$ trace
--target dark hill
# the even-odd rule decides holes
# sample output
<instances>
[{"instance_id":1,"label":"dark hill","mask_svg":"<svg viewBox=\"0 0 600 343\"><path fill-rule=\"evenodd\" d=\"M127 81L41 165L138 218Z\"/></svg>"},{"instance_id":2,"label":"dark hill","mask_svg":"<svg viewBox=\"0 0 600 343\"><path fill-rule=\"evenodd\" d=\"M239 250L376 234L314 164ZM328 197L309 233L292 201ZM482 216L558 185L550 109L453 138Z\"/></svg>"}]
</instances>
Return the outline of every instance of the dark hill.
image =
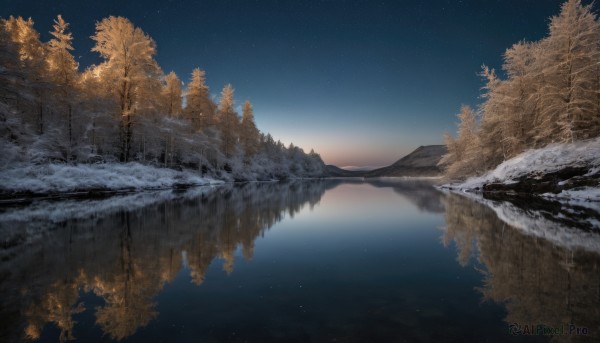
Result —
<instances>
[{"instance_id":1,"label":"dark hill","mask_svg":"<svg viewBox=\"0 0 600 343\"><path fill-rule=\"evenodd\" d=\"M326 175L330 177L361 177L366 173L363 171L352 171L343 169L338 167L334 165L326 165Z\"/></svg>"},{"instance_id":2,"label":"dark hill","mask_svg":"<svg viewBox=\"0 0 600 343\"><path fill-rule=\"evenodd\" d=\"M441 174L441 170L437 165L441 158L446 152L446 149L444 145L431 145L427 146L421 146L409 154L389 166L369 171L350 171L331 165L326 165L326 172L328 177L389 177L412 176L437 176Z\"/></svg>"},{"instance_id":3,"label":"dark hill","mask_svg":"<svg viewBox=\"0 0 600 343\"><path fill-rule=\"evenodd\" d=\"M421 146L409 154L389 166L370 171L364 174L365 177L406 176L437 176L441 174L441 169L436 165L447 151L445 145L431 145L427 146Z\"/></svg>"}]
</instances>

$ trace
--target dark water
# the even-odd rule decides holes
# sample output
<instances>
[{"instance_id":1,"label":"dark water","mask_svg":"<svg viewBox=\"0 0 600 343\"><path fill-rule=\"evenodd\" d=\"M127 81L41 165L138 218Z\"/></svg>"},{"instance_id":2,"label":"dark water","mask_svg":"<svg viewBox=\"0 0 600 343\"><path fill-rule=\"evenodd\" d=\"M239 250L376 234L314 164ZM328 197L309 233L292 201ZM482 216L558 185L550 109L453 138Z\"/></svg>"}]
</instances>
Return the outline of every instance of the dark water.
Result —
<instances>
[{"instance_id":1,"label":"dark water","mask_svg":"<svg viewBox=\"0 0 600 343\"><path fill-rule=\"evenodd\" d=\"M600 341L600 215L590 206L570 206L478 200L440 192L424 181L379 180L370 182L328 180L279 183L254 183L191 190L185 193L157 192L131 195L99 201L39 202L26 207L1 208L0 233L3 238L0 269L0 341L56 341L197 342L461 342Z\"/></svg>"}]
</instances>

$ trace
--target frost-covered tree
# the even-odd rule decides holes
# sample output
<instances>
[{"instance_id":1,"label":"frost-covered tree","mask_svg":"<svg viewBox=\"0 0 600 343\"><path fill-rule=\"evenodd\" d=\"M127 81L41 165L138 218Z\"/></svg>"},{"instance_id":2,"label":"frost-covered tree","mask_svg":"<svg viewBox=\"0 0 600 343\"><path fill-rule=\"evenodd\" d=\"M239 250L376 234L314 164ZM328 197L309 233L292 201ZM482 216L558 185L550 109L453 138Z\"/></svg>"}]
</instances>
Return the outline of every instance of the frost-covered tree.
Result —
<instances>
[{"instance_id":1,"label":"frost-covered tree","mask_svg":"<svg viewBox=\"0 0 600 343\"><path fill-rule=\"evenodd\" d=\"M503 137L502 124L504 113L504 96L501 91L502 81L498 79L494 70L484 65L482 68L481 76L486 80L486 84L483 88L483 97L486 101L479 107L482 114L480 134L479 134L482 147L482 155L484 168L488 169L493 167L502 162L506 157L507 151ZM448 147L454 144L452 136L446 134L445 140Z\"/></svg>"},{"instance_id":2,"label":"frost-covered tree","mask_svg":"<svg viewBox=\"0 0 600 343\"><path fill-rule=\"evenodd\" d=\"M27 81L21 91L24 96L20 96L18 100L17 109L22 110L29 122L36 126L40 134L44 133L46 120L45 115L47 105L48 89L49 85L46 79L46 48L39 38L39 34L34 27L34 21L30 18L25 20L21 17L16 17L10 16L5 23L5 28L12 40L17 45L19 55L20 67ZM27 97L31 94L33 99Z\"/></svg>"},{"instance_id":3,"label":"frost-covered tree","mask_svg":"<svg viewBox=\"0 0 600 343\"><path fill-rule=\"evenodd\" d=\"M485 67L482 73L486 80L483 96L485 100L480 106L481 120L478 138L483 158L483 169L489 169L529 148L538 148L552 142L568 142L600 136L600 24L590 5L582 5L581 0L568 0L562 5L560 14L551 18L549 35L539 42L521 42L514 45L505 52L503 66L506 76L506 80L500 80L493 71ZM461 133L455 141L449 136L446 140L450 152L445 159L449 175L460 176L463 171L470 175L478 172L481 159L457 158L461 145ZM460 172L453 172L455 165Z\"/></svg>"},{"instance_id":4,"label":"frost-covered tree","mask_svg":"<svg viewBox=\"0 0 600 343\"><path fill-rule=\"evenodd\" d=\"M120 118L115 118L114 113L119 113L119 108L118 99L115 97L110 85L102 81L99 76L100 70L97 68L89 68L80 75L78 86L78 91L80 102L78 106L80 111L80 115L76 117L76 122L80 122L82 134L82 144L85 148L80 157L84 161L112 161L120 155Z\"/></svg>"},{"instance_id":5,"label":"frost-covered tree","mask_svg":"<svg viewBox=\"0 0 600 343\"><path fill-rule=\"evenodd\" d=\"M67 32L69 24L65 22L61 15L58 15L54 22L53 26L54 30L50 32L53 37L48 44L48 55L47 59L49 79L53 82L56 87L55 98L58 102L59 109L64 115L68 140L68 144L69 150L73 144L73 121L72 117L73 113L72 102L75 95L75 86L78 77L77 70L78 66L70 51L73 50L72 43L72 34ZM69 160L71 156L71 152L69 151L67 156Z\"/></svg>"},{"instance_id":6,"label":"frost-covered tree","mask_svg":"<svg viewBox=\"0 0 600 343\"><path fill-rule=\"evenodd\" d=\"M215 124L216 123L215 116L215 105L210 98L209 89L206 83L205 76L205 72L198 68L194 68L190 81L188 85L186 96L186 106L183 113L185 117L192 123L195 130L201 131Z\"/></svg>"},{"instance_id":7,"label":"frost-covered tree","mask_svg":"<svg viewBox=\"0 0 600 343\"><path fill-rule=\"evenodd\" d=\"M5 23L6 30L10 34L12 41L17 44L19 56L23 68L27 70L28 74L28 78L41 78L45 71L45 64L46 50L39 38L39 34L35 28L33 20L30 18L26 20L21 17L16 17L10 16Z\"/></svg>"},{"instance_id":8,"label":"frost-covered tree","mask_svg":"<svg viewBox=\"0 0 600 343\"><path fill-rule=\"evenodd\" d=\"M445 170L447 177L455 179L461 179L466 177L475 173L481 172L482 162L479 136L478 133L478 127L475 112L468 106L462 106L461 111L458 115L459 120L458 129L458 135L455 140L447 133L445 139L447 153L442 158L440 164Z\"/></svg>"},{"instance_id":9,"label":"frost-covered tree","mask_svg":"<svg viewBox=\"0 0 600 343\"><path fill-rule=\"evenodd\" d=\"M235 110L232 86L227 85L223 90L217 116L217 107L210 98L204 72L198 69L194 70L186 95L186 108L182 111L181 82L173 72L165 76L153 57L156 49L153 40L123 17L108 17L97 23L93 51L102 55L104 61L79 73L77 64L71 53L73 39L66 21L59 15L54 23L50 41L46 44L42 43L31 19L16 18L0 19L0 168L9 168L19 163L52 163L56 162L97 163L135 160L143 163L172 168L190 168L210 176L232 180L260 180L323 175L324 165L319 155L313 151L307 155L301 148L291 145L289 149L269 135L262 135L256 127L252 106L249 102L244 105L242 123Z\"/></svg>"},{"instance_id":10,"label":"frost-covered tree","mask_svg":"<svg viewBox=\"0 0 600 343\"><path fill-rule=\"evenodd\" d=\"M72 87L76 81L77 73L77 65L70 51L73 51L72 42L73 38L71 33L67 31L70 24L66 23L60 14L54 21L53 29L50 33L53 37L48 44L48 55L47 59L48 65L48 71L50 75L50 79L64 92L63 88Z\"/></svg>"},{"instance_id":11,"label":"frost-covered tree","mask_svg":"<svg viewBox=\"0 0 600 343\"><path fill-rule=\"evenodd\" d=\"M164 81L164 85L161 93L162 97L163 104L162 109L168 116L177 116L181 114L182 108L182 96L181 81L175 73L172 71L166 75Z\"/></svg>"},{"instance_id":12,"label":"frost-covered tree","mask_svg":"<svg viewBox=\"0 0 600 343\"><path fill-rule=\"evenodd\" d=\"M221 152L227 157L232 157L235 152L237 146L238 136L239 119L234 107L234 90L231 84L227 84L222 91L218 111L218 123L221 135Z\"/></svg>"},{"instance_id":13,"label":"frost-covered tree","mask_svg":"<svg viewBox=\"0 0 600 343\"><path fill-rule=\"evenodd\" d=\"M240 129L240 141L243 148L246 156L250 157L254 155L258 152L259 144L259 136L260 134L256 126L254 119L253 109L249 100L244 103L242 119Z\"/></svg>"},{"instance_id":14,"label":"frost-covered tree","mask_svg":"<svg viewBox=\"0 0 600 343\"><path fill-rule=\"evenodd\" d=\"M14 42L8 29L8 23L6 19L0 18L0 101L6 103L10 103L16 106L23 87L23 80L25 77L20 67L19 49L18 45Z\"/></svg>"},{"instance_id":15,"label":"frost-covered tree","mask_svg":"<svg viewBox=\"0 0 600 343\"><path fill-rule=\"evenodd\" d=\"M502 88L503 108L504 116L501 127L502 133L502 142L504 147L505 157L510 158L522 152L527 148L532 146L533 138L533 133L531 128L535 119L535 102L537 79L532 66L536 62L534 51L535 47L531 44L526 42L520 42L515 44L505 52L503 68L509 78L503 82Z\"/></svg>"},{"instance_id":16,"label":"frost-covered tree","mask_svg":"<svg viewBox=\"0 0 600 343\"><path fill-rule=\"evenodd\" d=\"M103 81L111 84L119 105L120 145L120 160L125 162L130 159L131 146L133 135L133 126L136 107L139 103L140 91L150 79L158 74L158 66L153 57L156 53L155 42L140 29L136 27L126 18L109 16L96 24L96 32L92 39L97 43L91 50L99 53L106 61L98 67L100 76Z\"/></svg>"},{"instance_id":17,"label":"frost-covered tree","mask_svg":"<svg viewBox=\"0 0 600 343\"><path fill-rule=\"evenodd\" d=\"M544 85L541 91L543 121L541 123L540 137L545 141L558 140L562 142L572 142L576 140L597 136L600 131L598 124L598 113L596 112L597 90L594 86L597 84L597 66L600 61L600 24L592 12L591 5L583 6L580 0L568 0L562 6L560 14L551 19L549 36L544 40L544 53L541 61L544 75Z\"/></svg>"}]
</instances>

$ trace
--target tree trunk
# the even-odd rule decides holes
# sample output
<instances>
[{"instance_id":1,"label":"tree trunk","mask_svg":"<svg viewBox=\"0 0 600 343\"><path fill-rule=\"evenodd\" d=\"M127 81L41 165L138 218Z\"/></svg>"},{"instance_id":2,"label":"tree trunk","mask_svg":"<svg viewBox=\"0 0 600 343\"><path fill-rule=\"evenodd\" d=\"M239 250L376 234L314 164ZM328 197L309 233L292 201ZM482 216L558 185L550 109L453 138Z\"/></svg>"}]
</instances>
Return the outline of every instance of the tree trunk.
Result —
<instances>
[{"instance_id":1,"label":"tree trunk","mask_svg":"<svg viewBox=\"0 0 600 343\"><path fill-rule=\"evenodd\" d=\"M39 133L42 134L44 133L43 120L43 105L40 101L40 103L38 103L39 109Z\"/></svg>"},{"instance_id":2,"label":"tree trunk","mask_svg":"<svg viewBox=\"0 0 600 343\"><path fill-rule=\"evenodd\" d=\"M70 103L68 105L68 152L67 161L71 160L72 140L72 107Z\"/></svg>"}]
</instances>

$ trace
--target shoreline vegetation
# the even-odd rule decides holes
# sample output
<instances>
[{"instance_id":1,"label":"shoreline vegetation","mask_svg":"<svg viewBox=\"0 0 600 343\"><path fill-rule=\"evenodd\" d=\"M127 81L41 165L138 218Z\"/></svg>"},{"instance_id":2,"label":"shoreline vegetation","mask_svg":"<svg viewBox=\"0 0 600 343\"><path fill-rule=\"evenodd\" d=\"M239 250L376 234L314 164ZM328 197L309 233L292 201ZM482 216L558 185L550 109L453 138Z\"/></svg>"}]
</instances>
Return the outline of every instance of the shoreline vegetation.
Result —
<instances>
[{"instance_id":1,"label":"shoreline vegetation","mask_svg":"<svg viewBox=\"0 0 600 343\"><path fill-rule=\"evenodd\" d=\"M47 163L36 165L24 163L14 165L1 171L3 176L0 180L0 203L17 202L28 202L34 199L93 198L133 192L171 189L178 190L209 185L217 185L229 182L263 181L268 182L292 179L339 178L379 179L394 178L426 179L437 180L441 178L440 171L437 164L445 150L443 146L433 145L418 148L389 166L370 171L353 172L344 170L334 166L326 166L321 173L304 176L292 175L274 176L249 179L235 179L228 173L222 173L217 176L203 176L197 170L165 168L135 162L119 163L115 162L111 163L105 162L93 164L55 163Z\"/></svg>"},{"instance_id":2,"label":"shoreline vegetation","mask_svg":"<svg viewBox=\"0 0 600 343\"><path fill-rule=\"evenodd\" d=\"M480 193L489 198L500 197L522 197L533 196L549 200L557 200L571 202L600 202L600 137L589 140L563 144L551 144L544 148L529 150L517 156L502 163L494 169L480 176L472 177L464 181L445 183L437 188L463 193Z\"/></svg>"},{"instance_id":3,"label":"shoreline vegetation","mask_svg":"<svg viewBox=\"0 0 600 343\"><path fill-rule=\"evenodd\" d=\"M446 189L506 196L537 196L549 199L589 201L600 201L600 43L600 23L590 4L584 6L580 0L569 0L563 3L559 15L550 18L548 35L539 41L533 42L520 41L505 51L502 69L506 79L501 79L493 69L483 66L481 74L486 82L483 88L484 102L475 110L466 105L462 107L459 117L457 138L446 133L445 142L448 152L440 161L445 177L453 181L441 187Z\"/></svg>"},{"instance_id":4,"label":"shoreline vegetation","mask_svg":"<svg viewBox=\"0 0 600 343\"><path fill-rule=\"evenodd\" d=\"M173 188L225 182L317 177L322 176L325 166L319 154L312 150L308 153L291 143L287 146L256 127L253 107L249 100L240 105L234 100L234 88L229 84L224 86L219 98L211 96L203 70L195 67L186 86L174 72L165 73L154 58L158 50L153 39L124 17L109 16L96 23L96 33L90 38L96 43L91 51L99 54L102 61L81 71L73 55L72 36L67 22L58 14L50 33L52 39L43 43L32 19L18 17L0 18L0 194L16 193L53 193Z\"/></svg>"}]
</instances>

